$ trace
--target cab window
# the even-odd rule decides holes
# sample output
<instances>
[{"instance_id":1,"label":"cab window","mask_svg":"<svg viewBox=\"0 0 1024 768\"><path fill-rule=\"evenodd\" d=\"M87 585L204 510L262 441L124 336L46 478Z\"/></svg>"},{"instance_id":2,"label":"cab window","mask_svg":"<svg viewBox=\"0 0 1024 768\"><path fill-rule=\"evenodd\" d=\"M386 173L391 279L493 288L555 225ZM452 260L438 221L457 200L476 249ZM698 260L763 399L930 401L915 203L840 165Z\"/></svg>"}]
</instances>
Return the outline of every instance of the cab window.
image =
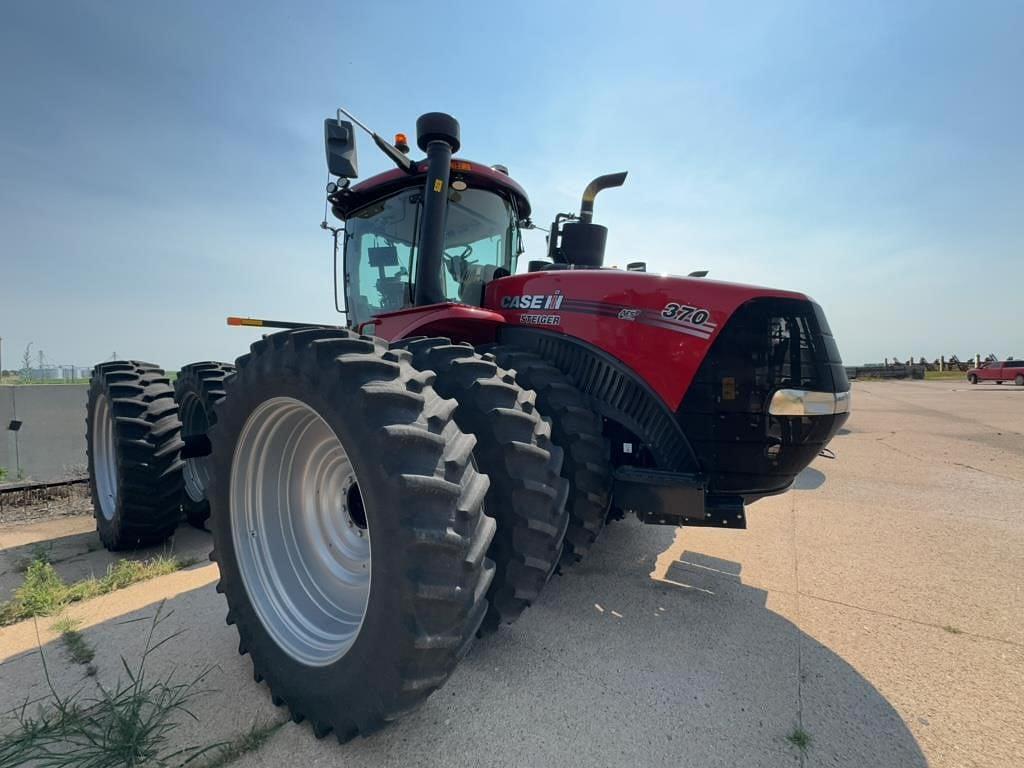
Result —
<instances>
[{"instance_id":1,"label":"cab window","mask_svg":"<svg viewBox=\"0 0 1024 768\"><path fill-rule=\"evenodd\" d=\"M460 191L452 189L450 193L445 233L445 249L443 258L445 294L449 300L478 306L482 303L484 285L494 279L495 272L499 267L514 272L519 250L519 232L515 213L510 203L499 195L481 189L468 189Z\"/></svg>"},{"instance_id":2,"label":"cab window","mask_svg":"<svg viewBox=\"0 0 1024 768\"><path fill-rule=\"evenodd\" d=\"M418 219L420 210L418 190L410 190L368 206L350 216L346 223L346 272L348 307L350 313L357 322L362 322L379 313L399 310L412 304L410 275L414 274L415 242L418 231Z\"/></svg>"},{"instance_id":3,"label":"cab window","mask_svg":"<svg viewBox=\"0 0 1024 768\"><path fill-rule=\"evenodd\" d=\"M346 221L345 242L345 285L349 321L356 326L364 323L376 315L412 306L418 249L417 240L422 209L422 190L418 186L371 204L351 214ZM498 268L514 272L520 249L520 235L514 206L499 194L479 189L450 190L441 267L446 300L478 306L482 303L484 286L493 279Z\"/></svg>"}]
</instances>

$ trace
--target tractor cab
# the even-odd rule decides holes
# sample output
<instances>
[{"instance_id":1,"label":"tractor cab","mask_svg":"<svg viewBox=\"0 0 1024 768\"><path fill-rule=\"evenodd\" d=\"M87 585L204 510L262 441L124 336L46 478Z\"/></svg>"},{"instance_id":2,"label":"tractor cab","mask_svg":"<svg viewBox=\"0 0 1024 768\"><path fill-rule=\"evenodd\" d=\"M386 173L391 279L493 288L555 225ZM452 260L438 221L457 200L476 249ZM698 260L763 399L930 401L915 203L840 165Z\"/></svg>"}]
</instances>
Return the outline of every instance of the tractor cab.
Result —
<instances>
[{"instance_id":1,"label":"tractor cab","mask_svg":"<svg viewBox=\"0 0 1024 768\"><path fill-rule=\"evenodd\" d=\"M356 327L381 314L413 307L415 302L427 163L413 165L413 173L390 171L332 195L333 214L345 221L341 275L350 323ZM501 170L461 160L452 160L440 262L442 301L481 306L485 285L492 280L515 272L517 259L522 251L520 224L529 214L529 204L524 191Z\"/></svg>"},{"instance_id":2,"label":"tractor cab","mask_svg":"<svg viewBox=\"0 0 1024 768\"><path fill-rule=\"evenodd\" d=\"M328 171L340 180L327 185L327 199L334 215L345 223L344 230L321 224L335 234L335 283L338 287L337 257L340 249L343 259L341 274L349 325L358 329L377 316L404 310L450 303L481 307L487 283L515 272L517 260L522 251L520 226L529 226L530 205L524 189L511 179L503 166L487 166L451 157L461 148L459 123L445 113L426 113L417 119L417 145L426 155L426 160L411 161L405 134L397 134L394 143L386 141L341 108L336 117L325 119L325 146ZM585 189L579 214L558 214L550 229L548 263L531 263L531 269L593 269L602 267L607 229L592 222L594 199L601 190L623 185L625 172L596 177ZM365 131L397 168L352 186L351 180L358 177L355 126Z\"/></svg>"}]
</instances>

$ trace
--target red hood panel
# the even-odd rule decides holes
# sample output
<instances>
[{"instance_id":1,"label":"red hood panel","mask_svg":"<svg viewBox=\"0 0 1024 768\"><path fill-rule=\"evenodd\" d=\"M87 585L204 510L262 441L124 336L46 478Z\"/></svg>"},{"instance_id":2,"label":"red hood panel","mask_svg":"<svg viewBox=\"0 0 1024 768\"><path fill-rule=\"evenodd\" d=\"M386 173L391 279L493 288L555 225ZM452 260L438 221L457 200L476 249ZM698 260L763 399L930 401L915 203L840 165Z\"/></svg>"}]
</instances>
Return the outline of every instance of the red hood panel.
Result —
<instances>
[{"instance_id":1,"label":"red hood panel","mask_svg":"<svg viewBox=\"0 0 1024 768\"><path fill-rule=\"evenodd\" d=\"M725 322L742 303L759 296L809 300L804 294L696 278L686 278L617 270L558 270L511 276L492 282L487 288L484 306L504 316L506 323L574 336L613 355L645 380L673 411L678 407L702 360Z\"/></svg>"}]
</instances>

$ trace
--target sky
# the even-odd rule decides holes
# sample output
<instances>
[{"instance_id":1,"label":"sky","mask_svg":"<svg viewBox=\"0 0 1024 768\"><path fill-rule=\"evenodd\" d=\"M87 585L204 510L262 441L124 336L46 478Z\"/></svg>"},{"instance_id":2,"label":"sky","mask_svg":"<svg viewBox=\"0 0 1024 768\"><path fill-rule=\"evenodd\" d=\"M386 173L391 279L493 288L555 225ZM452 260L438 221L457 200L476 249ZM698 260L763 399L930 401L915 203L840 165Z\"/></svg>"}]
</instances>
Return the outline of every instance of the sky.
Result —
<instances>
[{"instance_id":1,"label":"sky","mask_svg":"<svg viewBox=\"0 0 1024 768\"><path fill-rule=\"evenodd\" d=\"M578 207L582 188L595 175L627 169L627 184L598 198L594 220L610 227L607 264L646 260L649 270L679 274L709 268L712 278L803 291L822 303L848 365L906 356L1024 354L1024 3L740 3L552 2L480 3L49 2L6 3L0 37L0 326L4 368L18 368L27 343L53 363L88 365L115 355L154 361L171 370L196 359L231 360L244 352L257 332L225 326L227 314L328 323L341 322L333 307L331 238L319 228L324 202L323 120L344 105L381 134L415 133L415 118L426 111L446 111L460 119L464 158L505 165L528 191L538 224ZM389 161L361 136L360 177L389 169ZM544 254L543 234L533 232L522 264Z\"/></svg>"}]
</instances>

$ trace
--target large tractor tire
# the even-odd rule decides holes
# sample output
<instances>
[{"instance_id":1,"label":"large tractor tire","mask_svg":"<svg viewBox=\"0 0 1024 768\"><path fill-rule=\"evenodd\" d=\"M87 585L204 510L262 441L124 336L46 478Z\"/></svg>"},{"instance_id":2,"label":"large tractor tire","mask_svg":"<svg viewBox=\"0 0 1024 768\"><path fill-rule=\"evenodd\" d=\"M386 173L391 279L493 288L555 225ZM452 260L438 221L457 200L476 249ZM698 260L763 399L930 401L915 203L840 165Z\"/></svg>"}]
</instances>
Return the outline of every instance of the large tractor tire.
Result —
<instances>
[{"instance_id":1,"label":"large tractor tire","mask_svg":"<svg viewBox=\"0 0 1024 768\"><path fill-rule=\"evenodd\" d=\"M86 422L87 455L92 499L99 537L108 550L125 550L161 544L173 533L180 519L184 461L179 457L182 446L181 427L171 385L163 370L154 365L137 361L117 361L100 364L94 369L88 394Z\"/></svg>"},{"instance_id":2,"label":"large tractor tire","mask_svg":"<svg viewBox=\"0 0 1024 768\"><path fill-rule=\"evenodd\" d=\"M206 361L188 364L181 369L174 383L174 395L179 407L179 415L182 425L182 437L186 444L205 442L210 428L216 421L215 404L224 397L224 380L234 373L235 366L229 363ZM207 454L185 458L183 507L188 522L195 527L204 528L209 517L209 502L207 496L210 472L210 458Z\"/></svg>"},{"instance_id":3,"label":"large tractor tire","mask_svg":"<svg viewBox=\"0 0 1024 768\"><path fill-rule=\"evenodd\" d=\"M256 680L268 683L275 704L288 706L294 721L309 719L318 738L334 731L340 742L372 731L416 706L443 684L470 646L484 618L494 565L485 557L496 525L482 510L489 480L471 464L475 438L462 432L452 418L457 403L441 398L433 388L434 375L414 369L409 352L389 349L384 342L343 330L306 329L277 333L251 345L251 353L239 358L210 433L213 469L209 491L214 551L210 554L221 570L217 589L227 597L227 623L237 626L240 653L251 655Z\"/></svg>"},{"instance_id":4,"label":"large tractor tire","mask_svg":"<svg viewBox=\"0 0 1024 768\"><path fill-rule=\"evenodd\" d=\"M579 561L589 550L602 530L611 509L612 471L609 441L603 436L601 418L590 406L586 397L563 372L535 354L510 346L492 345L482 350L492 353L499 366L514 371L517 382L536 393L537 410L552 424L551 440L564 450L562 473L569 483L569 523L564 543L562 565L571 565Z\"/></svg>"},{"instance_id":5,"label":"large tractor tire","mask_svg":"<svg viewBox=\"0 0 1024 768\"><path fill-rule=\"evenodd\" d=\"M492 633L500 624L513 622L538 596L558 564L568 521L565 505L569 486L561 476L562 450L551 441L551 428L534 407L534 394L519 385L512 373L499 367L491 355L480 356L469 344L453 344L448 338L419 338L399 342L392 346L410 350L415 368L436 373L435 390L458 403L454 418L461 431L475 435L474 459L479 469L490 477L490 487L485 502L486 512L497 521L497 531L488 554L497 568L488 596L490 607L481 630Z\"/></svg>"}]
</instances>

